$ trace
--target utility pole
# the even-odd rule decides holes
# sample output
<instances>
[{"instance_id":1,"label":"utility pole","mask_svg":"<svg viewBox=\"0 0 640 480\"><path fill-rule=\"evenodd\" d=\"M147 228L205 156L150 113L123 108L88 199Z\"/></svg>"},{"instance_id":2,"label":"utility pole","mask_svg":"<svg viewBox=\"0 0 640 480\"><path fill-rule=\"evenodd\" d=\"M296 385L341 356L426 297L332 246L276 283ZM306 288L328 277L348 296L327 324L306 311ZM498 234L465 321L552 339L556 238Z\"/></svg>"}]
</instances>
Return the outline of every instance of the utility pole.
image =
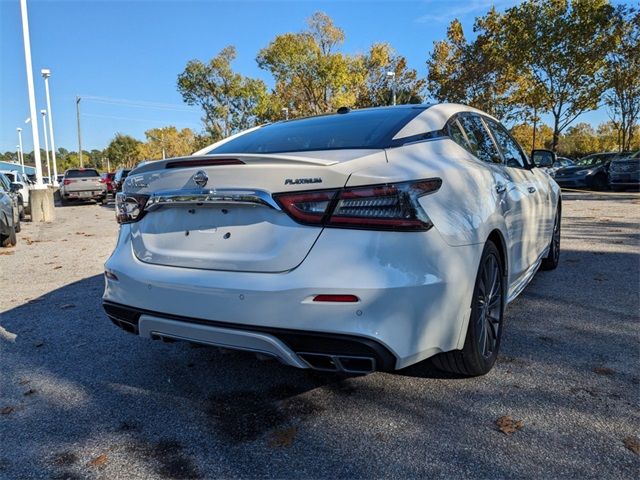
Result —
<instances>
[{"instance_id":1,"label":"utility pole","mask_svg":"<svg viewBox=\"0 0 640 480\"><path fill-rule=\"evenodd\" d=\"M537 113L537 107L534 107L533 126L532 151L536 149L536 140L537 120L538 120Z\"/></svg>"},{"instance_id":2,"label":"utility pole","mask_svg":"<svg viewBox=\"0 0 640 480\"><path fill-rule=\"evenodd\" d=\"M81 97L76 96L76 102L77 124L78 144L79 152L78 150L79 158L80 168L83 168L83 160L82 147L81 138L80 115L80 106Z\"/></svg>"},{"instance_id":3,"label":"utility pole","mask_svg":"<svg viewBox=\"0 0 640 480\"><path fill-rule=\"evenodd\" d=\"M51 183L50 160L49 155L49 148L47 134L46 121L47 111L44 109L41 110L43 129L45 145L45 149L47 166L47 175L49 179L49 183Z\"/></svg>"},{"instance_id":4,"label":"utility pole","mask_svg":"<svg viewBox=\"0 0 640 480\"><path fill-rule=\"evenodd\" d=\"M41 73L44 79L47 105L48 120L49 132L49 138L51 145L51 152L53 164L53 180L52 184L56 186L58 185L57 174L57 165L55 143L54 139L53 124L50 96L49 91L49 87L48 78L50 77L51 73L49 69L42 69Z\"/></svg>"},{"instance_id":5,"label":"utility pole","mask_svg":"<svg viewBox=\"0 0 640 480\"><path fill-rule=\"evenodd\" d=\"M36 184L39 188L43 186L42 177L42 168L40 154L40 149L37 117L33 76L31 56L27 6L26 0L20 0L24 48L27 82L29 102L30 117L33 121L31 122L34 154L36 169Z\"/></svg>"}]
</instances>

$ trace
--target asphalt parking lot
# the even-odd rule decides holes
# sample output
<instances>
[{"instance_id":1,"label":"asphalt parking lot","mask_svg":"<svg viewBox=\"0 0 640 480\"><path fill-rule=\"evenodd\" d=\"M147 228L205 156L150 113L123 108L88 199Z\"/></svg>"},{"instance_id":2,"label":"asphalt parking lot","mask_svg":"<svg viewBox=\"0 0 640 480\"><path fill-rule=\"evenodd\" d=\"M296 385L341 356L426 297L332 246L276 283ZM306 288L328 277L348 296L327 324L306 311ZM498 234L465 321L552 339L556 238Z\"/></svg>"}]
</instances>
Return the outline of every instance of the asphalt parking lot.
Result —
<instances>
[{"instance_id":1,"label":"asphalt parking lot","mask_svg":"<svg viewBox=\"0 0 640 480\"><path fill-rule=\"evenodd\" d=\"M112 325L101 311L102 265L112 250L118 232L111 208L91 205L56 208L57 220L51 224L25 223L17 247L0 251L0 478L274 478L417 477L440 478L636 478L640 470L640 315L640 195L630 194L565 194L561 263L555 272L541 272L506 312L508 322L498 363L489 375L472 379L448 378L424 365L398 373L345 378L294 369L250 355L182 344L163 344L133 337ZM495 421L507 414L520 428L510 434L500 431Z\"/></svg>"}]
</instances>

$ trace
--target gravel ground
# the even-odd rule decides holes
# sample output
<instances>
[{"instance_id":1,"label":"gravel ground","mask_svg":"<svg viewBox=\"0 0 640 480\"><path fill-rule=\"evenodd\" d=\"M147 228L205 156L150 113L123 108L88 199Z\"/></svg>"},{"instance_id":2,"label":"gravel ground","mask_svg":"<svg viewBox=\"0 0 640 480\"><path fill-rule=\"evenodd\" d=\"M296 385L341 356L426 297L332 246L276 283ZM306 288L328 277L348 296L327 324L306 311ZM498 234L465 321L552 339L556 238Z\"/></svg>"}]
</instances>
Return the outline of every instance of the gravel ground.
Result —
<instances>
[{"instance_id":1,"label":"gravel ground","mask_svg":"<svg viewBox=\"0 0 640 480\"><path fill-rule=\"evenodd\" d=\"M102 265L115 244L117 229L111 208L90 205L56 208L57 220L51 224L25 224L17 247L0 252L0 478L142 478L287 477L342 478L346 477L513 478L638 478L640 471L639 445L640 431L640 351L639 347L640 275L640 195L565 194L562 265L554 272L541 272L507 311L508 323L498 364L486 377L470 379L446 378L424 364L396 374L377 374L348 378L307 372L256 359L251 355L183 344L163 344L133 337L112 325L101 311ZM499 431L495 420L506 414L523 426L510 435Z\"/></svg>"}]
</instances>

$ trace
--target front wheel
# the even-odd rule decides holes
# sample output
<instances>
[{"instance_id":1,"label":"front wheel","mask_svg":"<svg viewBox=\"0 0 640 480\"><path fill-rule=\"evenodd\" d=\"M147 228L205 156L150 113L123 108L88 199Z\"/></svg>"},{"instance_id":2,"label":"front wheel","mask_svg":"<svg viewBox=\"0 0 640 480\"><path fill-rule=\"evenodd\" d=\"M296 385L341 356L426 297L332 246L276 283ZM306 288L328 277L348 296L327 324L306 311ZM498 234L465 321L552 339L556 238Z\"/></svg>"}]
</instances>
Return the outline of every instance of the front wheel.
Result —
<instances>
[{"instance_id":1,"label":"front wheel","mask_svg":"<svg viewBox=\"0 0 640 480\"><path fill-rule=\"evenodd\" d=\"M15 226L11 225L9 235L5 237L5 236L0 235L0 244L2 247L6 247L15 246L17 242L16 232L15 230Z\"/></svg>"},{"instance_id":2,"label":"front wheel","mask_svg":"<svg viewBox=\"0 0 640 480\"><path fill-rule=\"evenodd\" d=\"M552 236L547 257L543 258L541 264L541 269L546 271L556 269L559 263L561 231L561 210L558 208L555 216L553 233Z\"/></svg>"},{"instance_id":3,"label":"front wheel","mask_svg":"<svg viewBox=\"0 0 640 480\"><path fill-rule=\"evenodd\" d=\"M493 242L488 241L484 248L478 271L473 294L470 319L463 349L442 353L433 357L433 364L441 370L465 376L472 376L483 375L489 372L495 363L498 353L502 334L504 305L504 269L499 251Z\"/></svg>"}]
</instances>

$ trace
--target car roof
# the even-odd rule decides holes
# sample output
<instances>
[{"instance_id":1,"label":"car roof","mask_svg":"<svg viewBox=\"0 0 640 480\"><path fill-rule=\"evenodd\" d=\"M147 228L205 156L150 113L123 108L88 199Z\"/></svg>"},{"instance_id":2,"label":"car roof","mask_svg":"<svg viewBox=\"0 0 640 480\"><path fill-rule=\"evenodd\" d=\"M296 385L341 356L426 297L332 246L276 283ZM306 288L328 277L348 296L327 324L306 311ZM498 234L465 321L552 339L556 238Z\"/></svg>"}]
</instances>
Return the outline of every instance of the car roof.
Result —
<instances>
[{"instance_id":1,"label":"car roof","mask_svg":"<svg viewBox=\"0 0 640 480\"><path fill-rule=\"evenodd\" d=\"M496 118L487 113L472 107L463 104L451 103L439 103L435 104L407 104L392 106L371 107L362 109L356 109L359 111L376 110L409 109L416 109L423 110L410 120L394 135L393 140L401 139L424 133L441 130L444 128L450 117L458 113L467 112L480 114L499 122ZM192 156L196 156L205 155L215 148L233 139L267 125L265 124L242 131L221 140L205 147L193 153ZM288 122L294 122L300 119L293 119ZM337 113L327 113L326 115L334 115Z\"/></svg>"}]
</instances>

